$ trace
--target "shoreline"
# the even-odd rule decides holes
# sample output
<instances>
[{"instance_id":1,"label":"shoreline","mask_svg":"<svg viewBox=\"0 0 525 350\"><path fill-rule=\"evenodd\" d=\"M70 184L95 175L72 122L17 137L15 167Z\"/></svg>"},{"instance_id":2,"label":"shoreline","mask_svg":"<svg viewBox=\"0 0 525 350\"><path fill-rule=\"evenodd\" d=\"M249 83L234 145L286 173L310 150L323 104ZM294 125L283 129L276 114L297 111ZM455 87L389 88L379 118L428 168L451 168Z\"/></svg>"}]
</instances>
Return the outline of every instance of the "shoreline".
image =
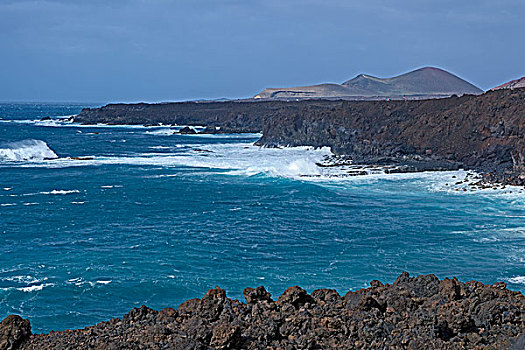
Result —
<instances>
[{"instance_id":1,"label":"shoreline","mask_svg":"<svg viewBox=\"0 0 525 350\"><path fill-rule=\"evenodd\" d=\"M298 286L291 287L275 300L263 287L244 289L245 303L227 298L224 290L217 288L209 290L203 298L187 300L176 309L170 308L156 311L144 306L132 310L122 317L82 329L51 332L47 334L31 334L29 321L16 316L9 316L0 323L0 349L79 348L186 349L251 349L262 348L285 349L339 349L384 348L480 349L493 348L521 349L525 342L525 298L522 293L508 290L502 281L489 286L475 281L461 282L454 278L440 280L433 275L410 276L405 271L391 285L375 280L370 283L370 287L340 295L335 290L319 289L309 294Z\"/></svg>"}]
</instances>

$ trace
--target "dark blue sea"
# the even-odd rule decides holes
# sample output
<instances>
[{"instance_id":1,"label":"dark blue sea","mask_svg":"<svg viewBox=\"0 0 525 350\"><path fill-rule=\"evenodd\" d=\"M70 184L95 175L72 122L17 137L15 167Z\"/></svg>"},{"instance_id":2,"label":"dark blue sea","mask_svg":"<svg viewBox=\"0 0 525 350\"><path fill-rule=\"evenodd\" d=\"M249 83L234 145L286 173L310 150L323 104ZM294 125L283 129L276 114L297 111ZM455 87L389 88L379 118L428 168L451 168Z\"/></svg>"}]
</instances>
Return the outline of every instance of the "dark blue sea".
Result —
<instances>
[{"instance_id":1,"label":"dark blue sea","mask_svg":"<svg viewBox=\"0 0 525 350\"><path fill-rule=\"evenodd\" d=\"M513 290L525 291L525 192L513 187L463 192L464 171L414 174L339 176L331 169L316 166L330 150L301 148L271 149L252 146L260 135L176 135L174 127L82 126L56 118L78 113L85 106L65 104L1 104L0 109L0 319L14 313L30 319L34 332L78 328L121 316L132 308L145 304L153 308L176 307L184 300L202 296L209 289L218 286L225 288L229 297L241 299L243 287L263 285L277 298L288 286L299 285L311 292L317 288L336 288L340 293L366 287L373 278L390 283L404 270L414 274L434 273L440 278L456 276L463 281L474 279L487 283L503 281ZM53 119L39 122L45 116Z\"/></svg>"}]
</instances>

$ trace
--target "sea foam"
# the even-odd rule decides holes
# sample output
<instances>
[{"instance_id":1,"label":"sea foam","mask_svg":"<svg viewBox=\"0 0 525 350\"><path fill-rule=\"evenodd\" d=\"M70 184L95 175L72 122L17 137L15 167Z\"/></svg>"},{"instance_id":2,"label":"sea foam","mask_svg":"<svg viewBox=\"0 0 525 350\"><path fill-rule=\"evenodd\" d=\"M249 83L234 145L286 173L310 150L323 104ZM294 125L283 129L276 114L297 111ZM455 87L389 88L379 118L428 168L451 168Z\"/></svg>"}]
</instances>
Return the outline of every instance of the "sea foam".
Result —
<instances>
[{"instance_id":1,"label":"sea foam","mask_svg":"<svg viewBox=\"0 0 525 350\"><path fill-rule=\"evenodd\" d=\"M525 276L517 276L515 277L510 278L507 280L511 283L518 284L525 284Z\"/></svg>"}]
</instances>

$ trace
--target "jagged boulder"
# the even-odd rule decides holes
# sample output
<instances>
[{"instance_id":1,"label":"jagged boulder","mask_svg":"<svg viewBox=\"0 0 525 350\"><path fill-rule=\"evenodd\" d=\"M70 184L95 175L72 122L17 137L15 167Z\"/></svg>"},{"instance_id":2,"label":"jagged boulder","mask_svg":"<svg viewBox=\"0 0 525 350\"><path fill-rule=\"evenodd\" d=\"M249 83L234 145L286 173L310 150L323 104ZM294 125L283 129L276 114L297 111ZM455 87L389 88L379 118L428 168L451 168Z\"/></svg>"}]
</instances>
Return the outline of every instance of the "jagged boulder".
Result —
<instances>
[{"instance_id":1,"label":"jagged boulder","mask_svg":"<svg viewBox=\"0 0 525 350\"><path fill-rule=\"evenodd\" d=\"M29 320L23 319L19 316L15 315L8 315L0 324L0 350L14 350L18 348L22 342L30 337L31 333L31 326Z\"/></svg>"},{"instance_id":2,"label":"jagged boulder","mask_svg":"<svg viewBox=\"0 0 525 350\"><path fill-rule=\"evenodd\" d=\"M261 301L265 301L270 302L272 301L271 296L271 294L267 292L265 288L262 286L260 286L256 288L249 288L244 289L243 294L248 305L249 304L254 304Z\"/></svg>"}]
</instances>

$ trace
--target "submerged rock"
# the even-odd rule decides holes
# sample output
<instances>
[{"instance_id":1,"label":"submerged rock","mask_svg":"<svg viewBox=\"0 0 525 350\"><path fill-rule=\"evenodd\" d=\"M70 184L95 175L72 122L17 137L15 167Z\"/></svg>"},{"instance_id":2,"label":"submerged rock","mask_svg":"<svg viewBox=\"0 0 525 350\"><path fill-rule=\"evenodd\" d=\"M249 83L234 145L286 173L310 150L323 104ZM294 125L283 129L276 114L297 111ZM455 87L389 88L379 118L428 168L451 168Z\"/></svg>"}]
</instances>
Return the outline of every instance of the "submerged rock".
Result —
<instances>
[{"instance_id":1,"label":"submerged rock","mask_svg":"<svg viewBox=\"0 0 525 350\"><path fill-rule=\"evenodd\" d=\"M247 304L226 297L225 291L219 288L212 289L201 299L192 299L181 304L178 310L167 308L159 312L143 306L132 310L121 319L116 319L83 329L30 336L29 322L17 316L10 316L0 325L0 349L160 349L522 349L525 342L525 298L521 293L509 291L504 283L487 285L474 281L463 283L454 278L441 280L433 275L411 276L404 271L392 285L373 280L370 288L349 292L342 298L335 290L320 289L309 294L298 286L290 287L275 302L264 287L246 288L243 293Z\"/></svg>"}]
</instances>

